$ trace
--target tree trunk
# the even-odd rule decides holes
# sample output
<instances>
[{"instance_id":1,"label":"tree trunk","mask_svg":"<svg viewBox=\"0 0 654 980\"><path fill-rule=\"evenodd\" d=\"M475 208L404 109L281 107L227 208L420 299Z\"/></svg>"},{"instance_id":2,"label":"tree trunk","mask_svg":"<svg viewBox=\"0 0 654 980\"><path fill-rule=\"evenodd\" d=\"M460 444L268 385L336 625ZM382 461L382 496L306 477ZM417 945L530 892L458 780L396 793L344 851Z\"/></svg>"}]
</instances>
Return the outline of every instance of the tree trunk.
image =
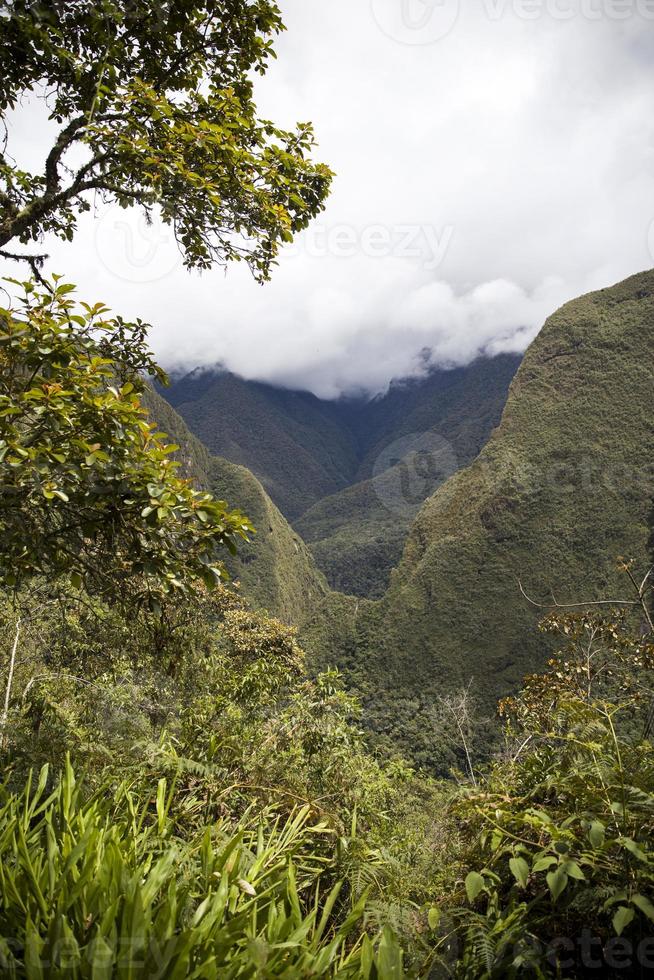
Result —
<instances>
[{"instance_id":1,"label":"tree trunk","mask_svg":"<svg viewBox=\"0 0 654 980\"><path fill-rule=\"evenodd\" d=\"M5 748L6 742L6 731L8 719L9 709L16 659L18 645L20 634L21 621L19 617L16 624L16 630L11 654L2 715L0 719L0 747Z\"/></svg>"}]
</instances>

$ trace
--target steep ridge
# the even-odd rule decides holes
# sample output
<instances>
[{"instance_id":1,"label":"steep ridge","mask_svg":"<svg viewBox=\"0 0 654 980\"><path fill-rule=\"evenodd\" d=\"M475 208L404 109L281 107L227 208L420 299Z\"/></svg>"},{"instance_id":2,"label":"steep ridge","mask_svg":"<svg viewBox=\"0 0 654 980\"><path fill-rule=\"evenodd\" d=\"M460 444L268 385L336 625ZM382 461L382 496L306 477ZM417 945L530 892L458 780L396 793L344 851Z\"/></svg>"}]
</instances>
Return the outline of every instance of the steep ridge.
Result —
<instances>
[{"instance_id":1,"label":"steep ridge","mask_svg":"<svg viewBox=\"0 0 654 980\"><path fill-rule=\"evenodd\" d=\"M474 459L499 421L507 398L509 386L521 362L521 354L501 354L494 357L480 357L463 367L433 369L424 377L393 382L386 394L366 403L352 419L351 424L362 451L355 482L365 481L371 477L389 445L425 432L435 432L452 445L457 468ZM336 404L347 411L347 398Z\"/></svg>"},{"instance_id":2,"label":"steep ridge","mask_svg":"<svg viewBox=\"0 0 654 980\"><path fill-rule=\"evenodd\" d=\"M335 417L331 403L324 402L307 392L288 391L257 382L246 381L230 373L197 371L177 381L171 388L162 393L211 452L246 467L254 473L288 520L294 520L317 500L346 486L354 479L357 466L357 453L352 434Z\"/></svg>"},{"instance_id":3,"label":"steep ridge","mask_svg":"<svg viewBox=\"0 0 654 980\"><path fill-rule=\"evenodd\" d=\"M501 355L491 359L481 358L464 368L435 371L424 380L392 385L387 395L368 404L366 412L354 417L359 445L364 447L358 473L362 480L316 503L294 525L308 544L320 568L334 590L369 598L380 598L388 587L391 570L399 563L407 532L422 503L456 470L474 460L500 419L510 383L522 359L516 355Z\"/></svg>"},{"instance_id":4,"label":"steep ridge","mask_svg":"<svg viewBox=\"0 0 654 980\"><path fill-rule=\"evenodd\" d=\"M390 589L380 603L331 596L306 635L318 659L338 662L367 700L369 725L383 738L400 744L426 765L439 765L430 734L430 706L438 694L474 679L474 687L488 710L528 672L542 665L548 654L548 643L535 626L544 613L524 600L518 583L540 603L571 602L620 598L630 591L615 562L621 555L647 566L654 486L654 271L570 302L551 317L526 354L512 385L500 425L473 464L454 475L425 503L413 523L399 568L392 573Z\"/></svg>"},{"instance_id":5,"label":"steep ridge","mask_svg":"<svg viewBox=\"0 0 654 980\"><path fill-rule=\"evenodd\" d=\"M246 513L257 530L250 544L241 544L237 558L227 557L226 562L230 575L242 584L244 595L253 605L265 609L285 622L301 626L306 618L311 616L327 594L327 584L316 567L309 550L272 502L259 482L246 468L211 455L203 444L191 433L183 420L167 402L151 389L145 399L150 416L180 449L177 457L185 475L198 485Z\"/></svg>"},{"instance_id":6,"label":"steep ridge","mask_svg":"<svg viewBox=\"0 0 654 980\"><path fill-rule=\"evenodd\" d=\"M502 355L495 358L481 358L464 368L432 370L425 378L393 383L386 395L371 400L363 397L326 401L309 394L246 381L226 372L194 371L162 393L211 452L251 469L286 517L310 545L315 558L333 588L375 598L385 593L391 568L399 561L406 533L420 505L448 475L474 458L499 420L510 382L521 359L516 355ZM392 484L409 478L410 488L398 501L398 489ZM434 443L444 450L444 466L435 465ZM409 465L390 476L384 474L405 459Z\"/></svg>"}]
</instances>

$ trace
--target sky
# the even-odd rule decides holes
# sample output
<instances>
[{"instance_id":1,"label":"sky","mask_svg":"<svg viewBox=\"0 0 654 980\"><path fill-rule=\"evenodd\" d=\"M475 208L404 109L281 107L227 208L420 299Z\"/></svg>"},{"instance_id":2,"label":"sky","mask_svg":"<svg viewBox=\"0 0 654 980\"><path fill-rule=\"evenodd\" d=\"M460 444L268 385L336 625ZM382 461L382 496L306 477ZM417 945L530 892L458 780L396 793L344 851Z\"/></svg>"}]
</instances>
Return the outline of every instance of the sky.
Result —
<instances>
[{"instance_id":1,"label":"sky","mask_svg":"<svg viewBox=\"0 0 654 980\"><path fill-rule=\"evenodd\" d=\"M100 205L82 219L74 243L47 242L51 269L78 284L81 299L102 300L126 318L139 316L152 324L151 345L168 370L220 365L245 377L310 390L327 399L352 391L382 392L392 379L420 375L432 365L461 365L481 354L524 350L550 313L573 296L609 285L654 264L654 0L280 0L288 31L276 43L278 59L256 87L261 114L289 128L298 120L313 120L320 146L315 154L338 174L326 209L283 255L269 285L257 285L242 265L201 274L185 271L170 230L156 223L150 228L138 214ZM36 111L23 109L11 122L18 162L42 160L47 131Z\"/></svg>"}]
</instances>

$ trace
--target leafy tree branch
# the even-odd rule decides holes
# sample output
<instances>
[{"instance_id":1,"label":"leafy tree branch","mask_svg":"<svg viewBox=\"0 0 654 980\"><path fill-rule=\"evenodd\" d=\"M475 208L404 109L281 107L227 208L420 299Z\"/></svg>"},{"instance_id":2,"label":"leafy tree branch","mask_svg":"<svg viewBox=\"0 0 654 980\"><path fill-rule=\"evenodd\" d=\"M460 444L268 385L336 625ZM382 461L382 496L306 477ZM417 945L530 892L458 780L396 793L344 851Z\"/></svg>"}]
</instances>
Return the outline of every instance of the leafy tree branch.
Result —
<instances>
[{"instance_id":1,"label":"leafy tree branch","mask_svg":"<svg viewBox=\"0 0 654 980\"><path fill-rule=\"evenodd\" d=\"M90 192L121 207L140 207L149 218L156 210L172 228L188 267L206 268L231 261L246 261L257 279L267 280L282 242L290 241L323 207L333 174L325 165L312 162L313 132L308 122L288 131L257 115L252 75L264 73L273 54L272 41L284 29L277 4L270 2L174 0L154 5L137 0L98 4L83 0L45 4L16 0L4 18L0 46L0 112L3 116L25 96L40 98L48 107L49 117L61 126L40 174L22 170L5 154L0 157L0 248L15 240L25 245L51 234L69 241L73 236L79 214L90 209ZM68 161L81 149L87 157L72 170Z\"/></svg>"}]
</instances>

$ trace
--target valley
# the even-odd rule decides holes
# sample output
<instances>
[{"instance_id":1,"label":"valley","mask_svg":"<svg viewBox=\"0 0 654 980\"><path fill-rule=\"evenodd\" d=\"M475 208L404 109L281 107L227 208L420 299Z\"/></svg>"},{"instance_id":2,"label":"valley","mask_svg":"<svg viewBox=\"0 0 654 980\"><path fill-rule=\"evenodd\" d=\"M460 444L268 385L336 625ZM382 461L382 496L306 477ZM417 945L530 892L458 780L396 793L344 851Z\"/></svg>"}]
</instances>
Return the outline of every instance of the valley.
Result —
<instances>
[{"instance_id":1,"label":"valley","mask_svg":"<svg viewBox=\"0 0 654 980\"><path fill-rule=\"evenodd\" d=\"M422 504L452 472L474 459L499 421L510 383L521 360L516 354L479 359L465 368L433 369L423 378L393 383L386 395L369 398L361 396L324 401L309 393L284 390L256 382L249 382L225 372L197 371L180 378L160 391L212 454L248 469L309 547L316 563L334 590L370 598L381 598L388 585L391 569L399 562L409 525Z\"/></svg>"},{"instance_id":2,"label":"valley","mask_svg":"<svg viewBox=\"0 0 654 980\"><path fill-rule=\"evenodd\" d=\"M574 300L551 317L522 360L512 357L476 361L468 368L434 373L425 381L394 385L384 399L323 404L313 396L209 374L175 383L167 396L213 452L230 451L232 462L213 457L202 481L221 497L236 491L242 508L251 510L259 532L232 569L255 602L300 627L315 666L337 665L366 705L366 723L385 752L398 748L426 767L446 771L451 759L434 734L433 703L440 693L469 683L490 719L497 699L515 689L525 674L544 665L552 649L549 638L537 632L537 623L555 603L597 600L624 592L616 565L622 556L646 564L651 550L654 445L650 420L654 355L654 273L644 273L610 288ZM385 504L397 490L392 469L416 467L403 436L416 430L446 434L449 445L457 448L456 468L439 487L439 464L416 482L425 495L395 514ZM371 478L375 460L393 442L408 454ZM303 484L305 458L320 477L306 489L301 515L293 505ZM283 454L279 445L293 445L293 464L284 473L274 464ZM254 459L262 441L267 447L256 478L242 464ZM175 415L160 402L157 418L164 427ZM271 501L267 487L276 490L282 513ZM250 420L235 431L233 418ZM481 747L490 735L481 725ZM355 482L328 493L347 478Z\"/></svg>"}]
</instances>

